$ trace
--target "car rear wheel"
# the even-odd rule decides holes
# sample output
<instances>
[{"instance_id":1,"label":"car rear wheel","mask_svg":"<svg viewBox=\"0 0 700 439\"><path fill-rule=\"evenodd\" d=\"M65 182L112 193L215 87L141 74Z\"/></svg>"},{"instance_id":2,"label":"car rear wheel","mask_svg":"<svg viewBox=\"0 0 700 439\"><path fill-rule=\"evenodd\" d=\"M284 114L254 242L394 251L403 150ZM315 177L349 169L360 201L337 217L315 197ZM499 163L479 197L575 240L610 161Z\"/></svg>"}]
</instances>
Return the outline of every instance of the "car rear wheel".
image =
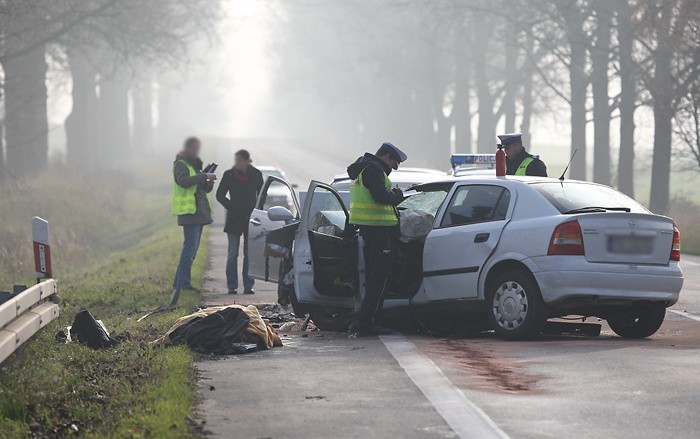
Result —
<instances>
[{"instance_id":1,"label":"car rear wheel","mask_svg":"<svg viewBox=\"0 0 700 439\"><path fill-rule=\"evenodd\" d=\"M529 273L518 270L504 272L498 276L490 284L487 291L488 319L497 335L507 340L525 340L534 338L539 334L547 319L547 311L538 286L536 282Z\"/></svg>"},{"instance_id":2,"label":"car rear wheel","mask_svg":"<svg viewBox=\"0 0 700 439\"><path fill-rule=\"evenodd\" d=\"M351 313L351 309L333 306L319 305L310 306L309 312L314 325L319 329L323 331L346 332L349 325L347 315Z\"/></svg>"},{"instance_id":3,"label":"car rear wheel","mask_svg":"<svg viewBox=\"0 0 700 439\"><path fill-rule=\"evenodd\" d=\"M607 321L612 330L618 335L625 338L645 338L650 336L657 332L664 320L665 316L665 308L659 307L633 307L622 312L618 315L608 318Z\"/></svg>"}]
</instances>

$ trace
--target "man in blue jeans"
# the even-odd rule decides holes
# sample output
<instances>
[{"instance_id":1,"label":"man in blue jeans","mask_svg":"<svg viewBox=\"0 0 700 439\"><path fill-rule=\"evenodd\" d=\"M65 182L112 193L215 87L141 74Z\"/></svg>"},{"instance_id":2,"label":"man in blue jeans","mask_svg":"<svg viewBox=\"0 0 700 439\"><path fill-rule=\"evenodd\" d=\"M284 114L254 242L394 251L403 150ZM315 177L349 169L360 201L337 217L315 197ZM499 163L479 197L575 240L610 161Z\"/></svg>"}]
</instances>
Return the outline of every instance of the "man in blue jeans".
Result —
<instances>
[{"instance_id":1,"label":"man in blue jeans","mask_svg":"<svg viewBox=\"0 0 700 439\"><path fill-rule=\"evenodd\" d=\"M212 224L211 208L206 194L212 191L216 174L202 172L203 165L199 155L201 148L201 141L195 137L190 137L185 142L183 150L177 154L173 167L173 200L172 213L178 216L178 225L183 226L184 240L179 263L173 284L173 290L171 298L171 306L176 306L181 290L195 290L191 283L191 268L199 246L204 225Z\"/></svg>"},{"instance_id":2,"label":"man in blue jeans","mask_svg":"<svg viewBox=\"0 0 700 439\"><path fill-rule=\"evenodd\" d=\"M240 247L241 235L243 239L243 265L242 269L244 294L254 294L254 280L248 274L248 225L252 211L255 207L258 195L263 185L262 173L256 168L252 166L252 161L248 151L243 149L236 152L234 158L234 166L223 174L221 182L216 193L217 200L223 205L227 212L224 231L228 237L228 253L226 269L228 294L238 294L238 258Z\"/></svg>"}]
</instances>

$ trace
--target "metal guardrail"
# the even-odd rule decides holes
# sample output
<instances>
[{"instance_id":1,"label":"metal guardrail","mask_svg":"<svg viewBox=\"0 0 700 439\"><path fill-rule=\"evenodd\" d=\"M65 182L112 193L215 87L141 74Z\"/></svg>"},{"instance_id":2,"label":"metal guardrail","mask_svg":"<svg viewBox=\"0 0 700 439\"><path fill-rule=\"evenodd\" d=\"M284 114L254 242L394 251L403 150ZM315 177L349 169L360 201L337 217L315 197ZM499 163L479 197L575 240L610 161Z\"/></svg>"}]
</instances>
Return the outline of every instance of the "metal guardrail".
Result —
<instances>
[{"instance_id":1,"label":"metal guardrail","mask_svg":"<svg viewBox=\"0 0 700 439\"><path fill-rule=\"evenodd\" d=\"M0 364L20 346L46 325L59 316L59 306L51 300L57 297L57 285L55 279L48 279L23 291L14 297L0 305Z\"/></svg>"}]
</instances>

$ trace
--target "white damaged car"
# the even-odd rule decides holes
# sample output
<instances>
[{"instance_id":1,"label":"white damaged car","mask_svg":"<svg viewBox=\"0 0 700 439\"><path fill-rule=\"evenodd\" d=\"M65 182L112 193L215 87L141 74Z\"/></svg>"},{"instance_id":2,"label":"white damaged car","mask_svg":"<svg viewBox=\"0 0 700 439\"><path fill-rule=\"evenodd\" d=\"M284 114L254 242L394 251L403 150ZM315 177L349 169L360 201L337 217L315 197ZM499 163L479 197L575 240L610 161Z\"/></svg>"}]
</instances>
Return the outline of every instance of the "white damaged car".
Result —
<instances>
[{"instance_id":1,"label":"white damaged car","mask_svg":"<svg viewBox=\"0 0 700 439\"><path fill-rule=\"evenodd\" d=\"M410 315L449 313L467 321L479 320L503 338L518 340L536 336L549 318L574 315L601 317L621 337L642 338L654 334L663 322L666 308L677 302L683 283L680 261L680 234L671 218L653 214L636 201L607 186L573 180L561 181L547 177L451 177L417 186L399 207L402 217L412 218L410 231L402 229L395 279L383 304L384 313L410 309ZM260 241L251 247L252 271L255 276L279 282L280 303L291 302L298 314L309 312L319 329L344 330L349 322L346 316L359 308L364 292L364 265L361 239L348 222L348 214L340 194L328 185L313 181L305 195L303 206L296 205L293 212L282 206L265 205L265 187L251 219L251 237Z\"/></svg>"}]
</instances>

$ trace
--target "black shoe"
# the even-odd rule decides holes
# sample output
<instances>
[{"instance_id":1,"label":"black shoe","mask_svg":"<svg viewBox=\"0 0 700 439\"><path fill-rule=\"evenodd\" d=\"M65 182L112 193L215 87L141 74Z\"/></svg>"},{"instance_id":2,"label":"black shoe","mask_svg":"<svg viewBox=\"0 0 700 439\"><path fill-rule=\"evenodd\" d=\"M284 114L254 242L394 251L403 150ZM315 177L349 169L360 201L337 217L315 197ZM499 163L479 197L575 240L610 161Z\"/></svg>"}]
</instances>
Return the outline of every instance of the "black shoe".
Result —
<instances>
[{"instance_id":1,"label":"black shoe","mask_svg":"<svg viewBox=\"0 0 700 439\"><path fill-rule=\"evenodd\" d=\"M238 294L237 289L233 288L235 289L230 289L228 290L228 294L233 295L234 295Z\"/></svg>"},{"instance_id":2,"label":"black shoe","mask_svg":"<svg viewBox=\"0 0 700 439\"><path fill-rule=\"evenodd\" d=\"M252 289L248 289L244 290L244 294L249 295L255 294L255 291L251 288Z\"/></svg>"}]
</instances>

